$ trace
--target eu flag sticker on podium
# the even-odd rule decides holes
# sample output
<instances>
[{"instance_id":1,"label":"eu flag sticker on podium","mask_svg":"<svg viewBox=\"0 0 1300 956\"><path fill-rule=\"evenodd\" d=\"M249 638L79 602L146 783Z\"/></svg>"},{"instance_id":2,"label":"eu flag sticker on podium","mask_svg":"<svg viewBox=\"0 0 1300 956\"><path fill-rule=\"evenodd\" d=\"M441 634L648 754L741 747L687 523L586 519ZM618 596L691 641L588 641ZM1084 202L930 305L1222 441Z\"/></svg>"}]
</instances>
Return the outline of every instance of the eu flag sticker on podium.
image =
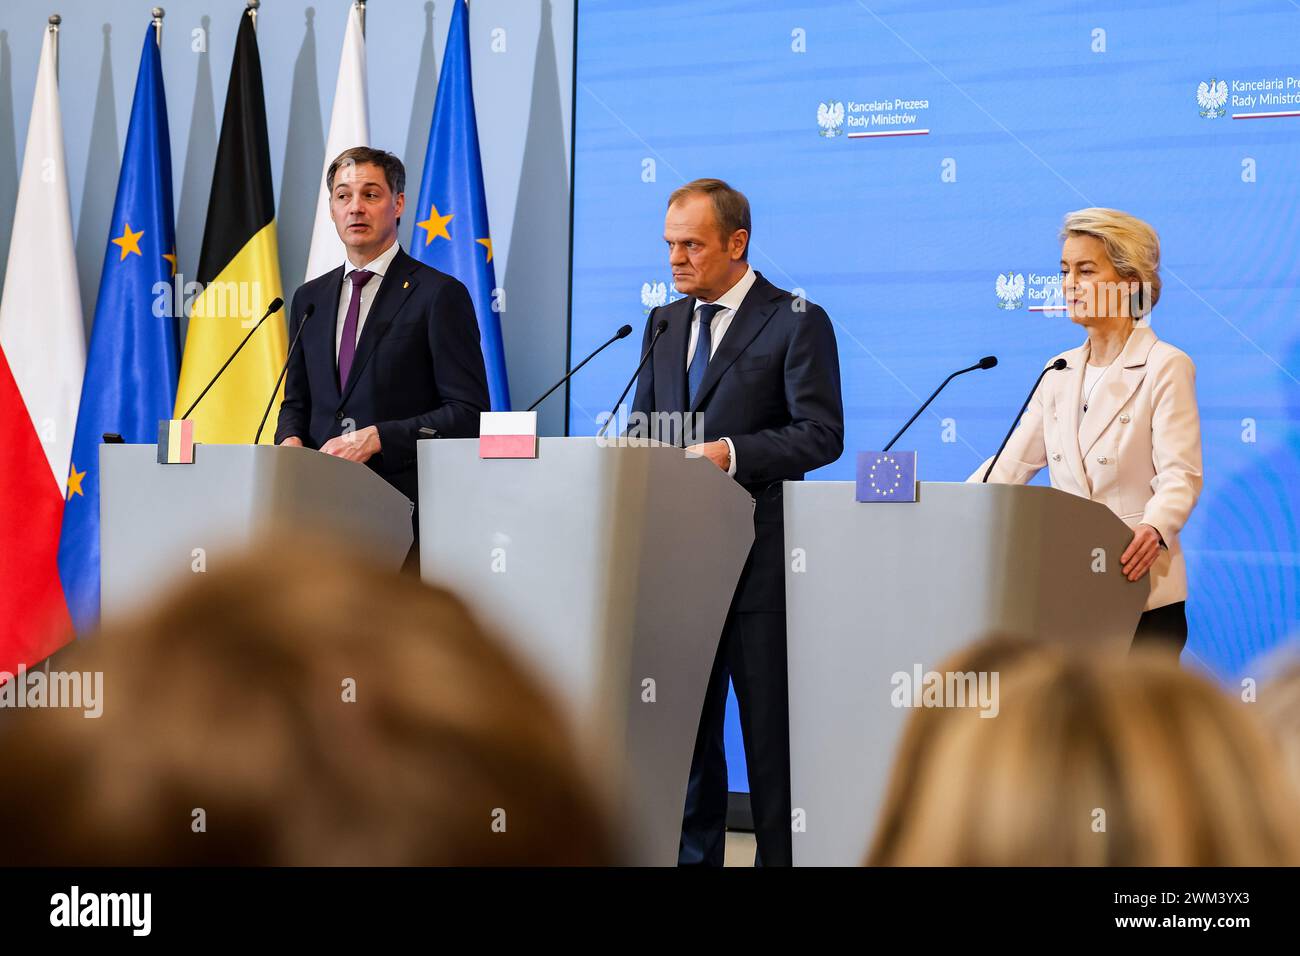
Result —
<instances>
[{"instance_id":1,"label":"eu flag sticker on podium","mask_svg":"<svg viewBox=\"0 0 1300 956\"><path fill-rule=\"evenodd\" d=\"M858 453L857 466L856 502L913 502L917 501L916 462L916 451L886 452L867 451Z\"/></svg>"}]
</instances>

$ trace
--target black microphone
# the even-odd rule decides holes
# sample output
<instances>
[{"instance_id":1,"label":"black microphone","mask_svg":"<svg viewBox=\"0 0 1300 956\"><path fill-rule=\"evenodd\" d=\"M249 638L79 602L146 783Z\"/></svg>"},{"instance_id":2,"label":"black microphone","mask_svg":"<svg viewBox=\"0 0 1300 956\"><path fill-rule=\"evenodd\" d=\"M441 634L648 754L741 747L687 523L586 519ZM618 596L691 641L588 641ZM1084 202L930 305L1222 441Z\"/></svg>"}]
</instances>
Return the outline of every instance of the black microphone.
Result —
<instances>
[{"instance_id":1,"label":"black microphone","mask_svg":"<svg viewBox=\"0 0 1300 956\"><path fill-rule=\"evenodd\" d=\"M188 419L194 409L216 382L239 353L247 342L268 317L281 309L284 303L282 298L276 297L270 304L264 314L244 338L238 346L194 401L181 418Z\"/></svg>"},{"instance_id":2,"label":"black microphone","mask_svg":"<svg viewBox=\"0 0 1300 956\"><path fill-rule=\"evenodd\" d=\"M996 356L986 356L976 364L950 374L920 407L895 435L884 448L883 451L889 451L895 443L946 386L951 380L960 375L976 370L984 370L994 368L998 363Z\"/></svg>"},{"instance_id":3,"label":"black microphone","mask_svg":"<svg viewBox=\"0 0 1300 956\"><path fill-rule=\"evenodd\" d=\"M562 385L589 361L615 341L626 337L632 333L633 329L631 325L624 325L609 339L592 352L580 363L571 370L526 409L526 411L531 411L541 404L551 394Z\"/></svg>"},{"instance_id":4,"label":"black microphone","mask_svg":"<svg viewBox=\"0 0 1300 956\"><path fill-rule=\"evenodd\" d=\"M314 313L314 303L308 303L304 311L303 317L286 356L286 360L273 389L265 411L255 437L254 444L258 444L275 397L285 376L295 348L309 319Z\"/></svg>"},{"instance_id":5,"label":"black microphone","mask_svg":"<svg viewBox=\"0 0 1300 956\"><path fill-rule=\"evenodd\" d=\"M1065 358L1058 358L1041 372L1020 410L992 460L982 479L982 483L987 483L990 475L1011 436L1033 397L1039 385L1048 372L1054 370L1063 370L1067 365Z\"/></svg>"},{"instance_id":6,"label":"black microphone","mask_svg":"<svg viewBox=\"0 0 1300 956\"><path fill-rule=\"evenodd\" d=\"M595 437L600 438L605 432L638 375L652 354L659 338L668 326L668 319L660 319L656 326L652 340L642 357L631 378L617 400L614 407L611 411L610 415Z\"/></svg>"}]
</instances>

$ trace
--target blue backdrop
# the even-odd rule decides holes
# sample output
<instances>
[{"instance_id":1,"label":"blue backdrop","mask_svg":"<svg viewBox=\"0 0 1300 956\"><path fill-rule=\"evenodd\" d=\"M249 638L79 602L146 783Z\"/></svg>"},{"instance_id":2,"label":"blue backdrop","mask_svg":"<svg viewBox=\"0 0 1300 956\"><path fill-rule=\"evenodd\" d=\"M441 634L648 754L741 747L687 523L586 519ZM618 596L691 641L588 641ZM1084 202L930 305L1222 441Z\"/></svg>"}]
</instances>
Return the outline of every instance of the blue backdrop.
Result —
<instances>
[{"instance_id":1,"label":"blue backdrop","mask_svg":"<svg viewBox=\"0 0 1300 956\"><path fill-rule=\"evenodd\" d=\"M582 0L579 11L576 98L571 362L578 360L626 321L639 333L582 371L571 388L569 432L589 435L633 369L649 306L674 297L661 234L666 197L676 185L701 176L721 176L748 194L754 211L751 263L779 287L803 290L833 317L839 342L847 428L845 456L812 477L850 480L855 451L879 448L949 371L996 353L1000 367L956 380L899 444L917 450L923 480L962 480L995 449L1044 360L1084 339L1064 315L1042 310L1058 291L1059 227L1064 212L1087 206L1116 206L1151 222L1162 236L1164 289L1151 325L1197 362L1206 486L1183 536L1190 576L1190 637L1184 660L1230 681L1298 628L1296 481L1300 474L1300 294L1297 290L1300 174L1300 6L1288 1L1115 3L806 0L795 3ZM1004 300L995 293L998 275L1023 278L1023 295Z\"/></svg>"}]
</instances>

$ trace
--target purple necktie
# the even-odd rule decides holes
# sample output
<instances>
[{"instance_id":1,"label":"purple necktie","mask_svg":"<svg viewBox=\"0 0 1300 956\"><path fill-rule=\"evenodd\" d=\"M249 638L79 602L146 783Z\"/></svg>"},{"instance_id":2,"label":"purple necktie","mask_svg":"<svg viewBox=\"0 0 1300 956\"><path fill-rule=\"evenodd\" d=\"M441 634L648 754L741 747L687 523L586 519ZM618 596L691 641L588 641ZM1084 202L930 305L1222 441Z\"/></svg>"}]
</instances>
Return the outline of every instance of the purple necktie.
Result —
<instances>
[{"instance_id":1,"label":"purple necktie","mask_svg":"<svg viewBox=\"0 0 1300 956\"><path fill-rule=\"evenodd\" d=\"M340 390L346 385L355 354L362 290L374 273L361 269L357 269L350 273L352 291L343 327L338 356L338 372Z\"/></svg>"}]
</instances>

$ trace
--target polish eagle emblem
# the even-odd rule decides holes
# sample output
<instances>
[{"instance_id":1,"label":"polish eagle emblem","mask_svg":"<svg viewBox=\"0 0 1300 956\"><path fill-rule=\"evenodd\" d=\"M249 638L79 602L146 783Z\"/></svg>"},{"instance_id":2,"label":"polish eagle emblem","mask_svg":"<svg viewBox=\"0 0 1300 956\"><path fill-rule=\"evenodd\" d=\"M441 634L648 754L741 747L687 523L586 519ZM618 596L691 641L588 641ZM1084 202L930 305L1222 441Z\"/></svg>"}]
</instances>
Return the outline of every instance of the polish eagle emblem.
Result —
<instances>
[{"instance_id":1,"label":"polish eagle emblem","mask_svg":"<svg viewBox=\"0 0 1300 956\"><path fill-rule=\"evenodd\" d=\"M819 135L830 138L839 135L844 122L844 105L841 101L820 102L817 112L817 121L820 128Z\"/></svg>"},{"instance_id":2,"label":"polish eagle emblem","mask_svg":"<svg viewBox=\"0 0 1300 956\"><path fill-rule=\"evenodd\" d=\"M1196 95L1200 116L1206 118L1217 118L1225 115L1228 96L1228 88L1226 82L1212 77L1208 82L1203 81L1198 85Z\"/></svg>"},{"instance_id":3,"label":"polish eagle emblem","mask_svg":"<svg viewBox=\"0 0 1300 956\"><path fill-rule=\"evenodd\" d=\"M998 302L998 307L1004 310L1016 310L1022 305L1025 289L1025 280L1023 274L1009 272L1005 274L998 274L995 289Z\"/></svg>"},{"instance_id":4,"label":"polish eagle emblem","mask_svg":"<svg viewBox=\"0 0 1300 956\"><path fill-rule=\"evenodd\" d=\"M653 309L665 305L667 301L667 285L661 281L656 283L644 282L641 289L641 301L647 314Z\"/></svg>"}]
</instances>

